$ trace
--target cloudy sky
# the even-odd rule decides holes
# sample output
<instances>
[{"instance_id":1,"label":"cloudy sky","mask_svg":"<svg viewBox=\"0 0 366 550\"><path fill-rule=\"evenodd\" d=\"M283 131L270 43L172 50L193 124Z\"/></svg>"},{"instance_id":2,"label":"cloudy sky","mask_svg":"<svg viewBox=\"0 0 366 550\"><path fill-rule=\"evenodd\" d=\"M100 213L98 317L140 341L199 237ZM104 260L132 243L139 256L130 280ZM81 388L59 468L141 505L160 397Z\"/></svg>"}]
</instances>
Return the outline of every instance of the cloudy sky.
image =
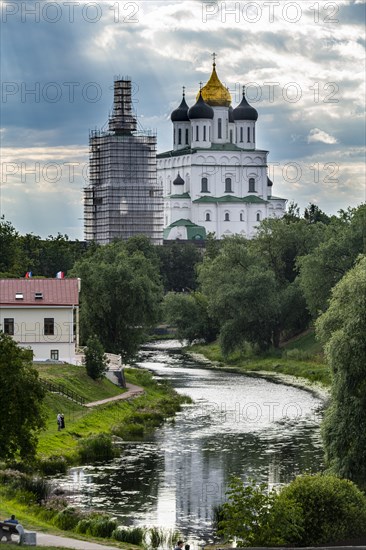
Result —
<instances>
[{"instance_id":1,"label":"cloudy sky","mask_svg":"<svg viewBox=\"0 0 366 550\"><path fill-rule=\"evenodd\" d=\"M1 4L2 16L1 62L2 74L1 128L2 156L1 213L22 233L32 232L43 237L65 232L72 238L83 239L83 188L87 183L88 143L89 130L104 127L112 106L114 77L129 75L134 83L133 94L134 107L142 127L157 130L159 152L172 148L172 126L169 113L180 103L183 84L188 104L192 106L201 80L204 84L211 74L212 52L217 52L217 74L230 89L234 107L240 102L240 86L246 83L249 102L258 109L257 148L269 150L270 173L274 182L273 194L297 202L302 209L311 201L330 214L365 201L365 130L364 115L365 93L365 0L314 1L310 0L230 2L188 0L91 2L83 0L58 2L3 0Z\"/></svg>"}]
</instances>

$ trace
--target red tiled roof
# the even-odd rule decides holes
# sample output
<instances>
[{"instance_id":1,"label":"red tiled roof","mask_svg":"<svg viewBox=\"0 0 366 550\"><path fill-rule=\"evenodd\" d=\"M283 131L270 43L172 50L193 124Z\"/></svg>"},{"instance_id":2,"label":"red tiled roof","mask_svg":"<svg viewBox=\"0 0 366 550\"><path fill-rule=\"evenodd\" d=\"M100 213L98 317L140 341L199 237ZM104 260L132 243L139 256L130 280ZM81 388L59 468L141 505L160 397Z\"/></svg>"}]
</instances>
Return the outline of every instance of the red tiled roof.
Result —
<instances>
[{"instance_id":1,"label":"red tiled roof","mask_svg":"<svg viewBox=\"0 0 366 550\"><path fill-rule=\"evenodd\" d=\"M79 301L78 284L78 279L0 279L0 305L78 305ZM22 294L24 299L16 299L16 293ZM36 293L41 293L43 297L42 299L34 297Z\"/></svg>"}]
</instances>

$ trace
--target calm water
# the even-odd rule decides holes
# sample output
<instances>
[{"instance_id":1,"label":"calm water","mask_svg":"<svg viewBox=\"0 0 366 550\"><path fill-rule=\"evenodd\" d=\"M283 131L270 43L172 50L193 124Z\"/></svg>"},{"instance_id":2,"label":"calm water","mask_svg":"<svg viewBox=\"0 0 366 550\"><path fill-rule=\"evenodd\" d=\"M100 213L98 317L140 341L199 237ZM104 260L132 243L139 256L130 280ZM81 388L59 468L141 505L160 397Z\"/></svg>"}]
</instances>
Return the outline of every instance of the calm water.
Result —
<instances>
[{"instance_id":1,"label":"calm water","mask_svg":"<svg viewBox=\"0 0 366 550\"><path fill-rule=\"evenodd\" d=\"M195 403L183 407L173 420L168 421L147 440L140 442L124 442L122 457L106 464L74 468L59 481L72 492L74 503L86 508L90 507L111 513L127 524L157 526L179 529L194 545L212 538L212 506L223 502L228 479L232 474L264 481L271 486L288 482L298 473L317 470L321 466L322 454L319 431L319 421L322 402L310 392L276 383L258 377L226 373L210 370L182 354L170 342L153 345L141 351L138 364L154 371L156 377L169 379L177 391L190 396Z\"/></svg>"}]
</instances>

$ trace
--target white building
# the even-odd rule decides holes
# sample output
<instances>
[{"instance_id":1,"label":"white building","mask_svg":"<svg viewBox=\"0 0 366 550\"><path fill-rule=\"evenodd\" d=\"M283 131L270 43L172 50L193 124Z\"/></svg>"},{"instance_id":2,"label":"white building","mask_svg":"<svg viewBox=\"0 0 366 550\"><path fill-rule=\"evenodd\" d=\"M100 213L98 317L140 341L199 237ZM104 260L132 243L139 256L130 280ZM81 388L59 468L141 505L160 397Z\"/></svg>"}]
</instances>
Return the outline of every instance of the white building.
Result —
<instances>
[{"instance_id":1,"label":"white building","mask_svg":"<svg viewBox=\"0 0 366 550\"><path fill-rule=\"evenodd\" d=\"M80 279L0 279L0 330L9 335L21 346L32 348L35 361L58 360L75 364L75 353L79 336L79 301Z\"/></svg>"},{"instance_id":2,"label":"white building","mask_svg":"<svg viewBox=\"0 0 366 550\"><path fill-rule=\"evenodd\" d=\"M236 234L240 234L249 238L253 237L260 221L269 217L282 217L285 211L286 200L272 195L272 181L268 178L267 151L256 149L256 122L259 114L246 100L244 86L242 101L234 110L231 105L231 95L218 78L214 61L211 77L205 86L199 91L195 105L189 108L185 100L185 93L179 107L172 112L171 118L173 125L173 150L157 155L158 181L164 187L164 238L169 240L174 239L204 239L208 232L214 233L217 239Z\"/></svg>"}]
</instances>

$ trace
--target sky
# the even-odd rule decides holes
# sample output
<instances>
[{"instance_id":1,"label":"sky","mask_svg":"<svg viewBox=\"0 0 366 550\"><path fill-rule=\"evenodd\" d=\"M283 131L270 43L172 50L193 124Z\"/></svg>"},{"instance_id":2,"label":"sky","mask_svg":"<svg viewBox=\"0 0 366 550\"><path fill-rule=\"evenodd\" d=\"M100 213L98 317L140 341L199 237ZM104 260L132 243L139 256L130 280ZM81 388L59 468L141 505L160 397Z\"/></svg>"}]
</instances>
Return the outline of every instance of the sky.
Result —
<instances>
[{"instance_id":1,"label":"sky","mask_svg":"<svg viewBox=\"0 0 366 550\"><path fill-rule=\"evenodd\" d=\"M229 1L168 0L162 1L38 1L2 0L1 69L1 213L21 234L32 233L43 237L65 233L72 239L83 239L83 189L88 183L88 154L89 130L105 127L113 102L114 77L129 76L133 83L133 105L141 128L157 130L158 153L172 149L172 125L169 115L180 103L184 85L189 106L193 105L201 82L206 83L212 71L212 53L216 52L216 69L221 80L230 90L235 108L241 100L241 85L246 85L248 101L258 110L257 148L269 151L269 174L274 183L273 194L297 203L302 211L311 201L329 214L361 204L366 198L365 167L365 0L315 1L311 0Z\"/></svg>"}]
</instances>

